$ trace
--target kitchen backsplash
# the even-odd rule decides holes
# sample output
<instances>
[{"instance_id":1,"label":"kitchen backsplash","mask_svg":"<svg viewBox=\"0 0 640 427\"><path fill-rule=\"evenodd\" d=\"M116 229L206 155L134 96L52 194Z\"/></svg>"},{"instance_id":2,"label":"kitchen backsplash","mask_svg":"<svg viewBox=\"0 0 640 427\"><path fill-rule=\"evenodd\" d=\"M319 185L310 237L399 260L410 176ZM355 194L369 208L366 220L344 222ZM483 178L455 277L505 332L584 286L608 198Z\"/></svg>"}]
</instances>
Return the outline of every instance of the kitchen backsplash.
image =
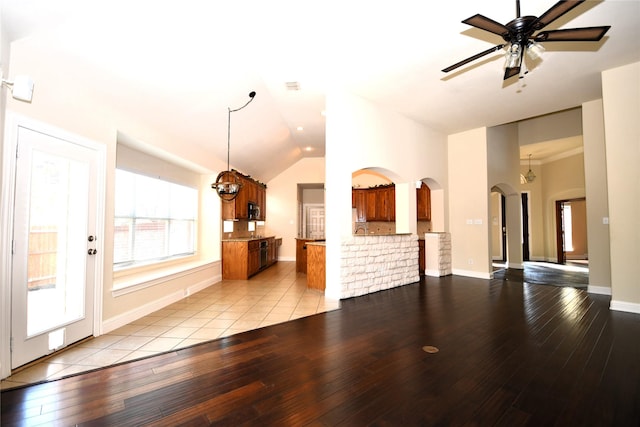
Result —
<instances>
[{"instance_id":1,"label":"kitchen backsplash","mask_svg":"<svg viewBox=\"0 0 640 427\"><path fill-rule=\"evenodd\" d=\"M395 222L372 221L364 223L357 222L353 223L353 234L359 235L363 234L374 235L382 235L395 234L396 232ZM431 221L417 221L417 233L420 238L424 238L424 234L431 231Z\"/></svg>"},{"instance_id":2,"label":"kitchen backsplash","mask_svg":"<svg viewBox=\"0 0 640 427\"><path fill-rule=\"evenodd\" d=\"M223 227L222 239L229 239L248 238L258 236L266 236L266 229L265 225L258 225L258 221L237 220L239 221L223 221ZM233 231L229 232L225 232L225 223L227 223L227 227L233 226ZM255 224L255 230L250 232L249 228L249 224L251 223Z\"/></svg>"}]
</instances>

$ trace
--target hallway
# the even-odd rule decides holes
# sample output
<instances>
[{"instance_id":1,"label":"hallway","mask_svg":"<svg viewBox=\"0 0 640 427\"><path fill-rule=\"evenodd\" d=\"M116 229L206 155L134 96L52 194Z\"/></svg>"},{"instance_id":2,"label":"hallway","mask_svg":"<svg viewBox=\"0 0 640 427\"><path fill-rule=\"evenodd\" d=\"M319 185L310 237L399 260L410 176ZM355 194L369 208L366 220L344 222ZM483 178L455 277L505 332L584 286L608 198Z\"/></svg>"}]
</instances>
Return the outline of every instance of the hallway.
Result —
<instances>
[{"instance_id":1,"label":"hallway","mask_svg":"<svg viewBox=\"0 0 640 427\"><path fill-rule=\"evenodd\" d=\"M588 263L568 263L564 265L553 263L528 261L524 263L524 270L511 268L505 269L503 265L494 262L494 278L510 281L516 281L522 283L558 286L568 286L585 290L588 288L589 280L589 272Z\"/></svg>"}]
</instances>

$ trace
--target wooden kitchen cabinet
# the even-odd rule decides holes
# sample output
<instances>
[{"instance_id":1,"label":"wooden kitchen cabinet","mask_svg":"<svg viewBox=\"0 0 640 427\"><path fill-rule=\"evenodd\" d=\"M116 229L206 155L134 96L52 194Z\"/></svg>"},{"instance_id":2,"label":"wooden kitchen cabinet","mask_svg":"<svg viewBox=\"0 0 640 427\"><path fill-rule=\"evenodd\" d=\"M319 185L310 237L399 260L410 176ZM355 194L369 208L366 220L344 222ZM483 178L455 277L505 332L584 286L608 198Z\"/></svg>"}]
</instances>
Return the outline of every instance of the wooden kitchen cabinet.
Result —
<instances>
[{"instance_id":1,"label":"wooden kitchen cabinet","mask_svg":"<svg viewBox=\"0 0 640 427\"><path fill-rule=\"evenodd\" d=\"M380 221L395 221L395 186L387 186L389 187L377 188L375 189L376 197L376 215L377 215L375 220Z\"/></svg>"},{"instance_id":2,"label":"wooden kitchen cabinet","mask_svg":"<svg viewBox=\"0 0 640 427\"><path fill-rule=\"evenodd\" d=\"M247 277L252 276L260 270L260 255L261 257L260 248L260 240L253 240L248 242L248 264Z\"/></svg>"},{"instance_id":3,"label":"wooden kitchen cabinet","mask_svg":"<svg viewBox=\"0 0 640 427\"><path fill-rule=\"evenodd\" d=\"M431 211L430 190L428 186L422 181L421 188L416 189L417 203L417 220L431 221Z\"/></svg>"},{"instance_id":4,"label":"wooden kitchen cabinet","mask_svg":"<svg viewBox=\"0 0 640 427\"><path fill-rule=\"evenodd\" d=\"M221 215L223 220L245 219L249 219L248 205L250 202L258 206L260 211L259 217L254 219L266 221L266 185L242 174L236 173L242 184L242 187L235 199L231 201L227 201L221 200Z\"/></svg>"},{"instance_id":5,"label":"wooden kitchen cabinet","mask_svg":"<svg viewBox=\"0 0 640 427\"><path fill-rule=\"evenodd\" d=\"M222 278L226 280L245 280L277 262L278 247L281 243L281 238L268 237L260 239L250 239L224 240L222 243ZM266 264L262 265L261 261L262 255L261 243L267 242L267 248Z\"/></svg>"},{"instance_id":6,"label":"wooden kitchen cabinet","mask_svg":"<svg viewBox=\"0 0 640 427\"><path fill-rule=\"evenodd\" d=\"M297 238L296 241L296 272L307 273L307 248L306 244L314 240L308 239L301 239Z\"/></svg>"},{"instance_id":7,"label":"wooden kitchen cabinet","mask_svg":"<svg viewBox=\"0 0 640 427\"><path fill-rule=\"evenodd\" d=\"M366 192L366 211L365 209L366 215L366 221L377 221L378 219L377 204L378 206L377 199L377 193L378 193L377 189L367 189Z\"/></svg>"},{"instance_id":8,"label":"wooden kitchen cabinet","mask_svg":"<svg viewBox=\"0 0 640 427\"><path fill-rule=\"evenodd\" d=\"M326 287L326 269L325 244L322 243L311 242L307 244L307 288L324 291Z\"/></svg>"},{"instance_id":9,"label":"wooden kitchen cabinet","mask_svg":"<svg viewBox=\"0 0 640 427\"><path fill-rule=\"evenodd\" d=\"M365 189L352 189L352 204L356 211L356 222L379 221L395 221L395 184L388 185Z\"/></svg>"},{"instance_id":10,"label":"wooden kitchen cabinet","mask_svg":"<svg viewBox=\"0 0 640 427\"><path fill-rule=\"evenodd\" d=\"M367 222L366 209L366 190L362 189L352 189L352 201L356 210L356 222Z\"/></svg>"}]
</instances>

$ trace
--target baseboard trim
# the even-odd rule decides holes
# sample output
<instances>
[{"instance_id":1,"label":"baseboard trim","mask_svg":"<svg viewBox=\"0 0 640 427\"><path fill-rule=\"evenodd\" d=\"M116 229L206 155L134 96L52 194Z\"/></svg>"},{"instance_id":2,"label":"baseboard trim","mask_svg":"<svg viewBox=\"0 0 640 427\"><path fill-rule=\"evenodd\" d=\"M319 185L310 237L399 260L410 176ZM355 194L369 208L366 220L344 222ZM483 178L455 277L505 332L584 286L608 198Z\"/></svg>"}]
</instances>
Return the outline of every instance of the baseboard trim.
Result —
<instances>
[{"instance_id":1,"label":"baseboard trim","mask_svg":"<svg viewBox=\"0 0 640 427\"><path fill-rule=\"evenodd\" d=\"M105 334L117 329L163 308L188 296L219 282L223 279L219 276L195 284L184 289L179 290L163 297L106 320L102 322L102 333Z\"/></svg>"},{"instance_id":2,"label":"baseboard trim","mask_svg":"<svg viewBox=\"0 0 640 427\"><path fill-rule=\"evenodd\" d=\"M636 303L632 303L623 301L618 301L612 300L610 304L610 309L616 311L620 311L632 313L636 314L640 314L640 304Z\"/></svg>"},{"instance_id":3,"label":"baseboard trim","mask_svg":"<svg viewBox=\"0 0 640 427\"><path fill-rule=\"evenodd\" d=\"M453 269L452 272L453 275L457 275L462 276L483 279L489 279L493 278L491 273L486 273L474 271L465 270L457 269Z\"/></svg>"},{"instance_id":4,"label":"baseboard trim","mask_svg":"<svg viewBox=\"0 0 640 427\"><path fill-rule=\"evenodd\" d=\"M611 294L611 289L610 287L602 286L597 286L589 285L586 292L590 293L610 296Z\"/></svg>"}]
</instances>

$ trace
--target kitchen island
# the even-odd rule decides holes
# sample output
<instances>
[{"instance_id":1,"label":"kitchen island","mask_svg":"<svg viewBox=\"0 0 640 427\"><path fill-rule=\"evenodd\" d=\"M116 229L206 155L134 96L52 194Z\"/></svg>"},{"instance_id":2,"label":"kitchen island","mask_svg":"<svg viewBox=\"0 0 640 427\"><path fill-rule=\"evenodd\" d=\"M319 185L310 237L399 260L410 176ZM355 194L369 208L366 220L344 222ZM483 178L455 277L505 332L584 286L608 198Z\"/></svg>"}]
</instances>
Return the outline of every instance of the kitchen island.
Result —
<instances>
[{"instance_id":1,"label":"kitchen island","mask_svg":"<svg viewBox=\"0 0 640 427\"><path fill-rule=\"evenodd\" d=\"M312 289L319 290L324 292L326 285L326 264L325 249L326 245L325 241L306 242L307 250L307 288Z\"/></svg>"},{"instance_id":2,"label":"kitchen island","mask_svg":"<svg viewBox=\"0 0 640 427\"><path fill-rule=\"evenodd\" d=\"M296 272L307 273L307 248L308 250L307 244L311 242L324 242L324 239L297 238L296 239Z\"/></svg>"}]
</instances>

